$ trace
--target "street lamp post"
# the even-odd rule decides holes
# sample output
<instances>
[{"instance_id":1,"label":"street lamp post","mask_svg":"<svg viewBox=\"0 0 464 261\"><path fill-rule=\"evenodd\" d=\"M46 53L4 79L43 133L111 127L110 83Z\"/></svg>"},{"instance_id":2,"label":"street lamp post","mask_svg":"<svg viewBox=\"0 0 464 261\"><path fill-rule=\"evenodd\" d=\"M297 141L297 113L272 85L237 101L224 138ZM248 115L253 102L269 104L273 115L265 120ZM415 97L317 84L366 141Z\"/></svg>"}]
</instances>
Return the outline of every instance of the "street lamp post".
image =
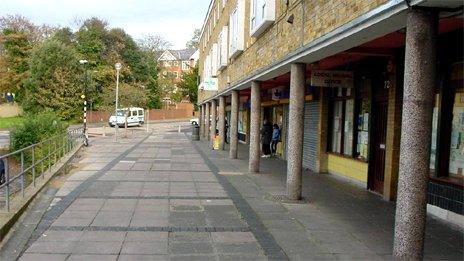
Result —
<instances>
[{"instance_id":1,"label":"street lamp post","mask_svg":"<svg viewBox=\"0 0 464 261\"><path fill-rule=\"evenodd\" d=\"M119 140L118 139L118 104L119 86L119 74L122 67L121 63L116 63L115 65L116 73L117 71L116 78L116 88L115 107L115 117L116 121L115 126L115 141Z\"/></svg>"},{"instance_id":2,"label":"street lamp post","mask_svg":"<svg viewBox=\"0 0 464 261\"><path fill-rule=\"evenodd\" d=\"M81 97L84 101L84 107L83 124L84 144L86 146L88 146L88 142L87 125L87 89L88 81L87 68L85 67L88 62L87 60L79 60L79 63L83 65L84 66L86 78L84 84L84 92L82 96Z\"/></svg>"}]
</instances>

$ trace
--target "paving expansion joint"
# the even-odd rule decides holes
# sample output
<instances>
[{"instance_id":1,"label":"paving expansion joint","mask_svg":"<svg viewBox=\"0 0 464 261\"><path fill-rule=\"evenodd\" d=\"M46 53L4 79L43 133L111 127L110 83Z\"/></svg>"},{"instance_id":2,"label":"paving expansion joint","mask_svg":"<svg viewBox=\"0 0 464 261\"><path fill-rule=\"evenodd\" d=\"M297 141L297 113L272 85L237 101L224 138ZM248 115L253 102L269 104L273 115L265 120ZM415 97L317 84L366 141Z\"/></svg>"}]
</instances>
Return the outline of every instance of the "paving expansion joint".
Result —
<instances>
[{"instance_id":1,"label":"paving expansion joint","mask_svg":"<svg viewBox=\"0 0 464 261\"><path fill-rule=\"evenodd\" d=\"M48 230L55 231L104 231L127 232L248 232L251 230L247 227L195 227L191 227L187 226L183 227L174 226L152 227L129 227L107 226L51 226Z\"/></svg>"}]
</instances>

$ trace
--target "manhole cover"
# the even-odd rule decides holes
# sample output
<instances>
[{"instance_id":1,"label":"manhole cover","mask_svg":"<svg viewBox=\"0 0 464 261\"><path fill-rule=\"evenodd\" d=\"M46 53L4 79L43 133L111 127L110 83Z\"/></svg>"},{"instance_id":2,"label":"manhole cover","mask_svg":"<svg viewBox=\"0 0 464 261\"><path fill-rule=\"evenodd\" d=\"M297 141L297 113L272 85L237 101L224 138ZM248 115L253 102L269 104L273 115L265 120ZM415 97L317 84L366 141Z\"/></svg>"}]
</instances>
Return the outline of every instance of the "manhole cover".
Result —
<instances>
[{"instance_id":1,"label":"manhole cover","mask_svg":"<svg viewBox=\"0 0 464 261\"><path fill-rule=\"evenodd\" d=\"M310 203L309 199L303 198L299 200L296 200L290 199L285 195L269 195L269 194L265 196L265 199L272 201L278 202L286 204L308 204Z\"/></svg>"},{"instance_id":2,"label":"manhole cover","mask_svg":"<svg viewBox=\"0 0 464 261\"><path fill-rule=\"evenodd\" d=\"M203 211L203 207L202 206L192 205L174 205L176 206L171 206L171 211L182 212L198 212Z\"/></svg>"}]
</instances>

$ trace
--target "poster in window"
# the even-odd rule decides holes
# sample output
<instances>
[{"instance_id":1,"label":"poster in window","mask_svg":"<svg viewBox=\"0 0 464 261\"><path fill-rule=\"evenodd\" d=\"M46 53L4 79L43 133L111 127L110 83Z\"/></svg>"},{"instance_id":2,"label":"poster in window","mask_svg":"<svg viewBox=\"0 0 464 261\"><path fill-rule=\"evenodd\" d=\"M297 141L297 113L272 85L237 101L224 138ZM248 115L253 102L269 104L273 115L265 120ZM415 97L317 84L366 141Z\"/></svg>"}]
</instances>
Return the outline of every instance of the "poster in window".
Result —
<instances>
[{"instance_id":1,"label":"poster in window","mask_svg":"<svg viewBox=\"0 0 464 261\"><path fill-rule=\"evenodd\" d=\"M363 118L363 131L368 131L369 129L369 113L364 113Z\"/></svg>"}]
</instances>

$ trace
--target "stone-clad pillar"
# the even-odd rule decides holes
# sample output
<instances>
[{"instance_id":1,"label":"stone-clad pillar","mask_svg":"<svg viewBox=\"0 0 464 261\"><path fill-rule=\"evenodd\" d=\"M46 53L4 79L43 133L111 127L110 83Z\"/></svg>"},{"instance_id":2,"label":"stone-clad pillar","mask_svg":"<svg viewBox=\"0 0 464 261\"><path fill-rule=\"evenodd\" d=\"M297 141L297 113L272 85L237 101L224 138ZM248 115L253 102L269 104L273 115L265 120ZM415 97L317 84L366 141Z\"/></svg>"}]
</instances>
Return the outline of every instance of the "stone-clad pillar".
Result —
<instances>
[{"instance_id":1,"label":"stone-clad pillar","mask_svg":"<svg viewBox=\"0 0 464 261\"><path fill-rule=\"evenodd\" d=\"M249 157L249 171L254 173L259 172L260 156L260 123L261 107L260 86L260 82L252 82L251 89L251 100L250 123L250 134Z\"/></svg>"},{"instance_id":2,"label":"stone-clad pillar","mask_svg":"<svg viewBox=\"0 0 464 261\"><path fill-rule=\"evenodd\" d=\"M205 125L204 138L209 141L210 135L209 137L210 129L210 117L211 119L210 112L210 103L208 102L204 104L205 106Z\"/></svg>"},{"instance_id":3,"label":"stone-clad pillar","mask_svg":"<svg viewBox=\"0 0 464 261\"><path fill-rule=\"evenodd\" d=\"M229 157L232 159L236 159L237 157L238 141L238 118L239 102L239 98L238 91L232 91L231 98L231 117L229 121L230 144L229 151Z\"/></svg>"},{"instance_id":4,"label":"stone-clad pillar","mask_svg":"<svg viewBox=\"0 0 464 261\"><path fill-rule=\"evenodd\" d=\"M200 107L200 116L199 120L200 132L199 134L202 139L204 136L204 132L205 124L204 126L205 113L205 109L204 104L201 104Z\"/></svg>"},{"instance_id":5,"label":"stone-clad pillar","mask_svg":"<svg viewBox=\"0 0 464 261\"><path fill-rule=\"evenodd\" d=\"M217 124L216 118L217 116L217 104L216 100L213 99L211 102L211 109L210 107L211 113L211 123L210 138L211 148L214 148L214 139L216 134Z\"/></svg>"},{"instance_id":6,"label":"stone-clad pillar","mask_svg":"<svg viewBox=\"0 0 464 261\"><path fill-rule=\"evenodd\" d=\"M432 111L434 99L433 95L434 91L436 70L436 42L438 26L438 13L432 10L416 9L408 10L406 41L402 124L397 202L395 219L394 258L400 260L421 260L423 256L423 249L426 218L426 197L429 174L431 135L432 125Z\"/></svg>"},{"instance_id":7,"label":"stone-clad pillar","mask_svg":"<svg viewBox=\"0 0 464 261\"><path fill-rule=\"evenodd\" d=\"M287 162L287 197L292 200L297 200L301 199L302 185L302 169L303 147L304 119L305 87L305 75L306 69L305 64L291 64L291 71L290 82L289 115L288 139Z\"/></svg>"},{"instance_id":8,"label":"stone-clad pillar","mask_svg":"<svg viewBox=\"0 0 464 261\"><path fill-rule=\"evenodd\" d=\"M224 150L224 146L226 137L225 128L225 96L220 96L219 99L218 126L220 143L219 144L219 148L220 150Z\"/></svg>"}]
</instances>

